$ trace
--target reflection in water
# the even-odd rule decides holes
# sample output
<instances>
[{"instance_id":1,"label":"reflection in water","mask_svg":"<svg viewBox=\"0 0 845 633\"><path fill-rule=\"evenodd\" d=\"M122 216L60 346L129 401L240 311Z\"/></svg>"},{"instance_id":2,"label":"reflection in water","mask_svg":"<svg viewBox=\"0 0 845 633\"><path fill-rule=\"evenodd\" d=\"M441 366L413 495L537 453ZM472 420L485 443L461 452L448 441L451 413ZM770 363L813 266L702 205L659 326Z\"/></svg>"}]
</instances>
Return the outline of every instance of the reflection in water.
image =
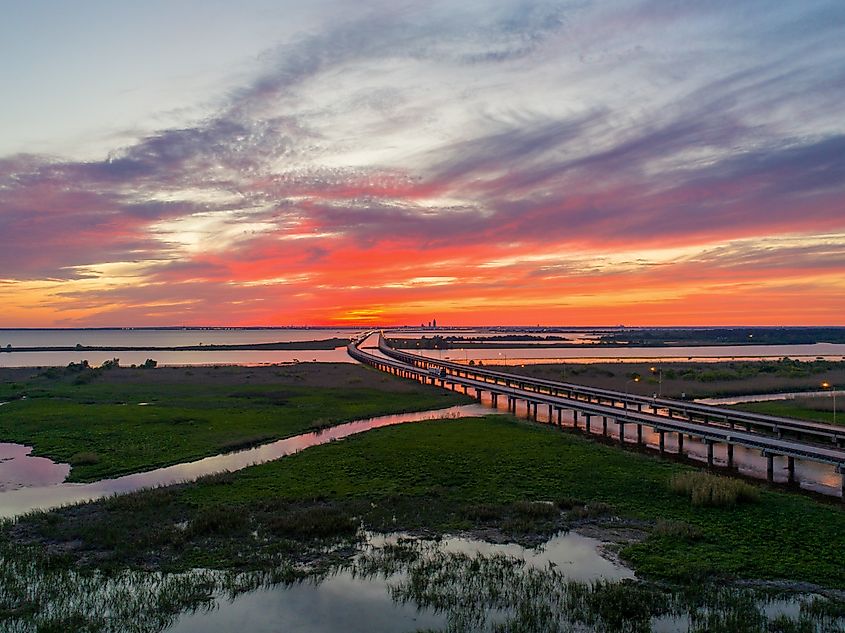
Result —
<instances>
[{"instance_id":1,"label":"reflection in water","mask_svg":"<svg viewBox=\"0 0 845 633\"><path fill-rule=\"evenodd\" d=\"M70 464L58 464L44 457L34 457L30 455L33 448L11 443L0 443L0 493L9 490L30 486L45 486L57 484L63 482L70 471Z\"/></svg>"},{"instance_id":2,"label":"reflection in water","mask_svg":"<svg viewBox=\"0 0 845 633\"><path fill-rule=\"evenodd\" d=\"M357 554L319 573L282 564L270 572L222 572L201 570L183 574L167 574L133 571L82 574L52 565L32 551L0 552L0 624L5 632L32 633L42 630L70 630L190 633L226 630L241 633L360 631L364 632L433 630L455 633L475 631L712 631L834 631L844 624L842 605L814 595L775 593L730 586L664 587L635 580L623 567L606 576L596 571L609 565L596 554L597 541L560 534L538 555L513 545L495 546L469 539L419 540L400 537L370 539ZM572 556L587 543L592 553ZM581 561L567 568L570 560Z\"/></svg>"},{"instance_id":3,"label":"reflection in water","mask_svg":"<svg viewBox=\"0 0 845 633\"><path fill-rule=\"evenodd\" d=\"M480 405L465 405L436 410L389 415L351 422L281 440L250 449L210 457L196 461L87 484L64 483L57 485L12 490L0 493L0 518L16 516L32 510L53 508L69 504L101 498L113 494L122 494L148 488L170 485L194 480L200 477L225 471L234 471L296 453L306 448L326 443L376 428L420 421L490 415L489 409Z\"/></svg>"}]
</instances>

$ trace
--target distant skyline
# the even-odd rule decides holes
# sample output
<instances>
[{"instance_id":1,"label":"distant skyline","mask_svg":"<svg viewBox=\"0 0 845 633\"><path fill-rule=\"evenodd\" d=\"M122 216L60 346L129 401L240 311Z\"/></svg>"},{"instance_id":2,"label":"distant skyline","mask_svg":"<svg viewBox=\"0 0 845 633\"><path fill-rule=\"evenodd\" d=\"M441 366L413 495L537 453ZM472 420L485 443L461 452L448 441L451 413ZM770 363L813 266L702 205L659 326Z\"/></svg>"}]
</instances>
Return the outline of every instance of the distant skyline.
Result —
<instances>
[{"instance_id":1,"label":"distant skyline","mask_svg":"<svg viewBox=\"0 0 845 633\"><path fill-rule=\"evenodd\" d=\"M66 2L36 0L6 3L0 33L4 97L0 102L0 327L419 324L435 318L444 325L844 325L845 308L845 4L837 0L773 3L767 0L729 1L397 2L171 0Z\"/></svg>"}]
</instances>

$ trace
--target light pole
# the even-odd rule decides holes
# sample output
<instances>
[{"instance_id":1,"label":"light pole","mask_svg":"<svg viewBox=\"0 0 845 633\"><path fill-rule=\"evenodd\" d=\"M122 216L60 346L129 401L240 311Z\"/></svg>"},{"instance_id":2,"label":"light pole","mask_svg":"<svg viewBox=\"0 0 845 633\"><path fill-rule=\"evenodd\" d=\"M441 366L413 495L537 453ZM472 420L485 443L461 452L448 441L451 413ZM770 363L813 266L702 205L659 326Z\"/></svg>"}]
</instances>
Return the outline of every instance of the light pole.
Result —
<instances>
[{"instance_id":1,"label":"light pole","mask_svg":"<svg viewBox=\"0 0 845 633\"><path fill-rule=\"evenodd\" d=\"M658 372L659 385L658 396L662 398L662 367L658 368L653 365L650 369L652 375Z\"/></svg>"},{"instance_id":2,"label":"light pole","mask_svg":"<svg viewBox=\"0 0 845 633\"><path fill-rule=\"evenodd\" d=\"M626 397L624 403L624 409L627 410L629 393L628 388L628 383L632 382L637 383L641 380L639 375L635 375L635 376L625 381L624 388L625 395Z\"/></svg>"},{"instance_id":3,"label":"light pole","mask_svg":"<svg viewBox=\"0 0 845 633\"><path fill-rule=\"evenodd\" d=\"M505 352L499 352L498 354L501 358L503 355L505 363L505 366L509 365L508 364L508 360L507 353Z\"/></svg>"},{"instance_id":4,"label":"light pole","mask_svg":"<svg viewBox=\"0 0 845 633\"><path fill-rule=\"evenodd\" d=\"M833 403L833 424L836 425L836 391L832 384L826 381L821 383L821 387L824 389L830 389L832 399Z\"/></svg>"}]
</instances>

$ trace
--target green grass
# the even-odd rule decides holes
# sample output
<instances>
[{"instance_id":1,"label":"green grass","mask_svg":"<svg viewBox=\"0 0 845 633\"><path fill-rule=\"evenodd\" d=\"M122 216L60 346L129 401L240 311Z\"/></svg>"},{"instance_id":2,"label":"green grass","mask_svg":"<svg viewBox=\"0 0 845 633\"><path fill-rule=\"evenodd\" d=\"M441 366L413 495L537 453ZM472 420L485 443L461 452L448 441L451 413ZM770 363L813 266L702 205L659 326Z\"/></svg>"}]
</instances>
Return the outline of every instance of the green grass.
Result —
<instances>
[{"instance_id":1,"label":"green grass","mask_svg":"<svg viewBox=\"0 0 845 633\"><path fill-rule=\"evenodd\" d=\"M611 514L627 517L651 532L645 541L626 546L621 553L638 571L652 577L680 581L719 577L805 581L845 589L845 513L837 502L823 503L799 494L769 490L761 485L757 502L727 507L698 506L670 489L672 478L696 469L652 456L629 452L545 427L519 422L505 416L428 423L380 429L342 441L316 447L285 459L166 491L139 494L48 515L29 517L14 529L35 542L81 541L83 551L105 541L126 560L141 561L151 552L178 565L231 565L236 552L238 565L262 559L249 553L251 547L269 547L272 541L244 539L253 530L271 533L272 518L306 512L308 522L320 521L324 514L332 525L347 525L344 514L378 530L407 530L454 531L496 525L515 534L531 529L543 532L560 528L551 504L563 510L562 520L608 522ZM187 519L188 525L209 508L217 508L215 516L234 514L247 518L230 529L223 525L218 540L186 541L184 531L177 535L172 526Z\"/></svg>"},{"instance_id":2,"label":"green grass","mask_svg":"<svg viewBox=\"0 0 845 633\"><path fill-rule=\"evenodd\" d=\"M755 578L787 578L845 588L845 564L840 556L845 549L845 512L837 505L821 503L797 494L762 490L757 503L731 507L700 507L670 490L669 482L676 473L693 472L693 468L595 443L545 427L533 426L497 417L478 419L382 429L339 443L317 447L292 458L248 469L225 485L193 485L180 494L191 503L253 503L270 497L290 500L323 497L340 499L361 497L384 502L399 496L477 504L505 503L523 500L554 500L564 495L606 503L625 515L643 519L682 522L694 527L701 536L694 542L659 534L623 552L639 570L667 579L714 574ZM440 528L460 527L460 521L450 516L432 517Z\"/></svg>"},{"instance_id":3,"label":"green grass","mask_svg":"<svg viewBox=\"0 0 845 633\"><path fill-rule=\"evenodd\" d=\"M290 384L290 377L280 376L277 384L244 384L247 375L233 371L231 381L222 380L209 386L196 379L184 384L173 382L148 382L161 369L135 371L138 381L108 381L108 374L77 385L74 377L36 378L22 384L4 384L7 395L26 393L26 397L0 407L0 440L34 446L34 454L72 464L70 481L84 482L154 468L249 446L354 419L397 412L438 408L470 401L463 396L385 376L393 390L357 385L330 387ZM350 365L350 377L368 370ZM111 370L125 373L120 378L133 375L130 370Z\"/></svg>"},{"instance_id":4,"label":"green grass","mask_svg":"<svg viewBox=\"0 0 845 633\"><path fill-rule=\"evenodd\" d=\"M815 408L804 403L801 398L797 400L775 400L737 404L735 408L763 414L801 419L833 424L832 398L829 410ZM845 424L845 398L837 398L837 405L842 408L837 411L836 424ZM824 396L825 401L830 396Z\"/></svg>"}]
</instances>

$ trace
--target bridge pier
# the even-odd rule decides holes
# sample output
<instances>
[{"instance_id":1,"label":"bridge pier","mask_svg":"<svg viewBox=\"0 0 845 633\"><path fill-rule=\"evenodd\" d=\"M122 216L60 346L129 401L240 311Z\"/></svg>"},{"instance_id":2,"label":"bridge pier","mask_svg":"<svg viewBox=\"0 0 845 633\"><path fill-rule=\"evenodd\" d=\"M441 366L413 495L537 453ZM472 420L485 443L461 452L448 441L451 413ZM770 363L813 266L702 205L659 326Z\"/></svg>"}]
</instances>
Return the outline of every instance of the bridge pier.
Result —
<instances>
[{"instance_id":1,"label":"bridge pier","mask_svg":"<svg viewBox=\"0 0 845 633\"><path fill-rule=\"evenodd\" d=\"M734 464L734 448L733 444L727 444L727 468L732 469Z\"/></svg>"},{"instance_id":2,"label":"bridge pier","mask_svg":"<svg viewBox=\"0 0 845 633\"><path fill-rule=\"evenodd\" d=\"M476 399L479 401L483 400L482 399L482 391L480 388L476 388L475 390L476 394Z\"/></svg>"},{"instance_id":3,"label":"bridge pier","mask_svg":"<svg viewBox=\"0 0 845 633\"><path fill-rule=\"evenodd\" d=\"M557 424L559 427L562 426L562 408L558 408L557 411Z\"/></svg>"},{"instance_id":4,"label":"bridge pier","mask_svg":"<svg viewBox=\"0 0 845 633\"><path fill-rule=\"evenodd\" d=\"M553 407L550 403L548 406L548 417L549 423L553 423Z\"/></svg>"},{"instance_id":5,"label":"bridge pier","mask_svg":"<svg viewBox=\"0 0 845 633\"><path fill-rule=\"evenodd\" d=\"M641 445L643 443L642 432L642 426L641 424L637 424L637 444Z\"/></svg>"},{"instance_id":6,"label":"bridge pier","mask_svg":"<svg viewBox=\"0 0 845 633\"><path fill-rule=\"evenodd\" d=\"M591 434L591 421L592 415L588 413L585 413L586 422L585 429L587 434Z\"/></svg>"},{"instance_id":7,"label":"bridge pier","mask_svg":"<svg viewBox=\"0 0 845 633\"><path fill-rule=\"evenodd\" d=\"M497 408L498 402L498 394L494 392L491 392L491 395L492 405L494 409Z\"/></svg>"},{"instance_id":8,"label":"bridge pier","mask_svg":"<svg viewBox=\"0 0 845 633\"><path fill-rule=\"evenodd\" d=\"M678 455L683 456L684 454L684 434L682 433L678 433Z\"/></svg>"},{"instance_id":9,"label":"bridge pier","mask_svg":"<svg viewBox=\"0 0 845 633\"><path fill-rule=\"evenodd\" d=\"M573 410L573 420L574 418L573 427L574 429L578 429L578 412L577 410Z\"/></svg>"},{"instance_id":10,"label":"bridge pier","mask_svg":"<svg viewBox=\"0 0 845 633\"><path fill-rule=\"evenodd\" d=\"M624 445L625 443L625 436L624 434L625 424L623 421L617 420L617 423L619 431L619 441L620 445Z\"/></svg>"},{"instance_id":11,"label":"bridge pier","mask_svg":"<svg viewBox=\"0 0 845 633\"><path fill-rule=\"evenodd\" d=\"M533 405L533 420L536 421L538 420L538 403L534 402Z\"/></svg>"},{"instance_id":12,"label":"bridge pier","mask_svg":"<svg viewBox=\"0 0 845 633\"><path fill-rule=\"evenodd\" d=\"M787 460L788 484L795 484L795 460L793 456L787 456Z\"/></svg>"},{"instance_id":13,"label":"bridge pier","mask_svg":"<svg viewBox=\"0 0 845 633\"><path fill-rule=\"evenodd\" d=\"M707 462L708 468L713 468L714 462L714 442L711 440L705 440L707 447Z\"/></svg>"},{"instance_id":14,"label":"bridge pier","mask_svg":"<svg viewBox=\"0 0 845 633\"><path fill-rule=\"evenodd\" d=\"M771 484L774 480L774 454L764 452L764 454L767 459L767 481Z\"/></svg>"},{"instance_id":15,"label":"bridge pier","mask_svg":"<svg viewBox=\"0 0 845 633\"><path fill-rule=\"evenodd\" d=\"M658 431L659 437L659 451L662 456L665 452L665 431L661 430Z\"/></svg>"},{"instance_id":16,"label":"bridge pier","mask_svg":"<svg viewBox=\"0 0 845 633\"><path fill-rule=\"evenodd\" d=\"M602 434L605 438L608 434L607 416L602 416Z\"/></svg>"}]
</instances>

